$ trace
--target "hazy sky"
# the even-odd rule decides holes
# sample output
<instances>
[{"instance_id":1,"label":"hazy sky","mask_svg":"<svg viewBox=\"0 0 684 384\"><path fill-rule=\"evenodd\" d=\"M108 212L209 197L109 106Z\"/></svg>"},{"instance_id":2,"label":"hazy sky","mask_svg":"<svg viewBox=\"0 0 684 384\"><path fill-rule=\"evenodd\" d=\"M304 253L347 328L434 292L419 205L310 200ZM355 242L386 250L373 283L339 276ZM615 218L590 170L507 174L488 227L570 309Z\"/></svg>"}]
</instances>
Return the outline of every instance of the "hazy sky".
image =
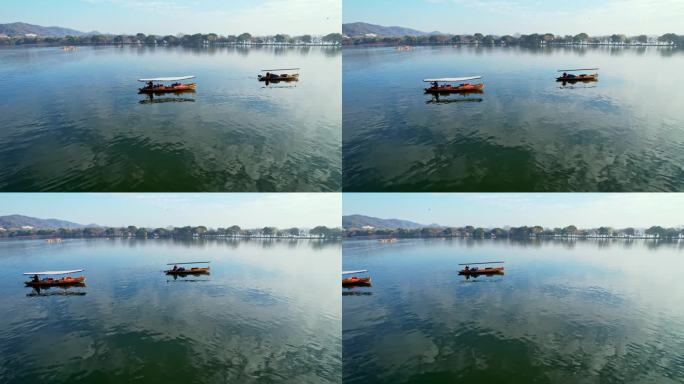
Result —
<instances>
[{"instance_id":1,"label":"hazy sky","mask_svg":"<svg viewBox=\"0 0 684 384\"><path fill-rule=\"evenodd\" d=\"M345 193L343 197L343 211L344 215L359 214L383 218L396 218L409 220L424 224L435 223L454 226L470 225L486 227L503 226L541 225L547 227L561 227L573 224L586 229L600 226L625 227L645 227L653 225L670 226L684 226L684 194L667 193L653 194L618 194L614 193L592 194L588 193L506 194L483 193L479 194L394 193L368 194Z\"/></svg>"},{"instance_id":2,"label":"hazy sky","mask_svg":"<svg viewBox=\"0 0 684 384\"><path fill-rule=\"evenodd\" d=\"M72 194L48 193L3 193L0 205L0 215L19 214L41 218L56 218L84 224L94 223L105 226L120 226L131 225L153 227L196 225L203 225L214 228L225 227L235 224L245 228L255 228L267 226L311 228L318 225L337 227L341 225L341 194L327 193L229 193L225 194L213 193L199 194L145 193L141 194L129 193L76 193Z\"/></svg>"},{"instance_id":3,"label":"hazy sky","mask_svg":"<svg viewBox=\"0 0 684 384\"><path fill-rule=\"evenodd\" d=\"M190 34L197 33L239 34L243 32L248 32L254 35L265 35L283 33L292 35L311 34L321 35L341 31L341 7L340 0L58 0L1 0L0 23L24 22L46 26L60 26L87 32L96 30L103 33L124 34L142 33L164 35L182 33Z\"/></svg>"},{"instance_id":4,"label":"hazy sky","mask_svg":"<svg viewBox=\"0 0 684 384\"><path fill-rule=\"evenodd\" d=\"M495 34L532 33L576 34L583 32L593 35L605 35L613 33L659 35L671 32L680 34L684 33L684 0L577 0L571 1L549 0L404 0L400 1L388 0L344 0L343 19L345 23L361 21L389 26L396 25L430 32L435 31L458 34L473 33Z\"/></svg>"}]
</instances>

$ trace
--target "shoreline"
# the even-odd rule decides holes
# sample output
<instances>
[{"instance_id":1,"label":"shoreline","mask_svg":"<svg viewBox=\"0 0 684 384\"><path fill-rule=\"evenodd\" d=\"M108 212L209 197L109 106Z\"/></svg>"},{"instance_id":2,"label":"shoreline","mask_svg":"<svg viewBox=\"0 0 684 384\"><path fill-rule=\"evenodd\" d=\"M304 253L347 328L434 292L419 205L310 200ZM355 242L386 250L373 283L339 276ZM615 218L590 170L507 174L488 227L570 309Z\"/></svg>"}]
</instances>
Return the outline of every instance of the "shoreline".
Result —
<instances>
[{"instance_id":1,"label":"shoreline","mask_svg":"<svg viewBox=\"0 0 684 384\"><path fill-rule=\"evenodd\" d=\"M579 240L641 240L668 241L672 242L684 240L684 238L662 238L646 236L612 236L551 236L521 237L484 237L460 236L437 236L433 237L417 236L395 237L383 235L376 235L372 236L346 236L342 238L345 240L392 240L396 241L403 240L426 239L445 240L457 239L476 240L502 240L523 241L546 240L570 240L574 241Z\"/></svg>"},{"instance_id":2,"label":"shoreline","mask_svg":"<svg viewBox=\"0 0 684 384\"><path fill-rule=\"evenodd\" d=\"M472 47L493 48L497 47L506 48L518 47L525 48L572 47L573 48L599 47L622 48L655 47L673 49L684 49L684 47L680 47L676 45L650 43L642 44L622 44L600 43L555 43L536 45L514 44L496 44L466 43L412 43L394 42L360 43L356 44L352 42L343 42L341 46L346 48L351 47L429 47L433 46L456 47L465 46Z\"/></svg>"}]
</instances>

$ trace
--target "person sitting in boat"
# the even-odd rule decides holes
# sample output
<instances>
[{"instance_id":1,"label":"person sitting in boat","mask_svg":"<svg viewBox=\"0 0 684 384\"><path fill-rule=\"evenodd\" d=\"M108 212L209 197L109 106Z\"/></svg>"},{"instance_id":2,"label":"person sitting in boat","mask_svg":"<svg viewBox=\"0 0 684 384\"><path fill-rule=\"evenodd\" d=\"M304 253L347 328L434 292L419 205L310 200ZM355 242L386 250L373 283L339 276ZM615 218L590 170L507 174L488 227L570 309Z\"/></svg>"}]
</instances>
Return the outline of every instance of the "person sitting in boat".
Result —
<instances>
[{"instance_id":1,"label":"person sitting in boat","mask_svg":"<svg viewBox=\"0 0 684 384\"><path fill-rule=\"evenodd\" d=\"M32 277L32 282L37 283L39 282L39 276L36 274L35 273Z\"/></svg>"},{"instance_id":2,"label":"person sitting in boat","mask_svg":"<svg viewBox=\"0 0 684 384\"><path fill-rule=\"evenodd\" d=\"M468 267L467 265L465 268L465 271L469 271L470 269L469 265Z\"/></svg>"},{"instance_id":3,"label":"person sitting in boat","mask_svg":"<svg viewBox=\"0 0 684 384\"><path fill-rule=\"evenodd\" d=\"M438 82L434 81L436 82L432 82L432 87L434 88L438 88L439 86Z\"/></svg>"},{"instance_id":4,"label":"person sitting in boat","mask_svg":"<svg viewBox=\"0 0 684 384\"><path fill-rule=\"evenodd\" d=\"M152 81L148 81L146 84L147 88L153 88L154 85Z\"/></svg>"},{"instance_id":5,"label":"person sitting in boat","mask_svg":"<svg viewBox=\"0 0 684 384\"><path fill-rule=\"evenodd\" d=\"M174 265L171 271L174 272L176 272L178 269L179 268L175 265Z\"/></svg>"}]
</instances>

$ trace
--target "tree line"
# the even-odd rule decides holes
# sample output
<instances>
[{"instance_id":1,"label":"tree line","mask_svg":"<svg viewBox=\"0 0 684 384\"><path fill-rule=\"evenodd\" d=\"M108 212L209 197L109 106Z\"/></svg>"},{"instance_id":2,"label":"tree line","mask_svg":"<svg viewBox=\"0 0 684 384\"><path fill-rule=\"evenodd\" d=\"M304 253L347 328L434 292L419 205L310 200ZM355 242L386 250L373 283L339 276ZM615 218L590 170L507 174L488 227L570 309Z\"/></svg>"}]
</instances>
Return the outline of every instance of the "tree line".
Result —
<instances>
[{"instance_id":1,"label":"tree line","mask_svg":"<svg viewBox=\"0 0 684 384\"><path fill-rule=\"evenodd\" d=\"M479 239L490 238L545 238L549 237L572 238L631 238L635 237L661 239L677 239L684 238L684 229L679 228L667 228L659 226L652 226L643 230L630 227L619 229L608 227L602 227L591 229L581 229L573 225L562 228L545 228L541 226L530 226L499 228L486 228L470 226L460 227L428 227L412 229L389 229L349 228L344 231L347 238L360 237L420 238L451 237L475 238Z\"/></svg>"},{"instance_id":2,"label":"tree line","mask_svg":"<svg viewBox=\"0 0 684 384\"><path fill-rule=\"evenodd\" d=\"M143 239L152 238L209 238L232 237L239 238L312 238L331 239L343 237L343 230L339 228L331 228L324 226L317 226L311 229L290 228L280 229L273 227L266 227L255 229L244 229L236 225L230 227L213 229L202 226L191 226L167 228L149 228L132 226L122 227L100 227L43 229L21 228L4 229L0 230L0 238L31 237L83 238L139 238Z\"/></svg>"},{"instance_id":3,"label":"tree line","mask_svg":"<svg viewBox=\"0 0 684 384\"><path fill-rule=\"evenodd\" d=\"M435 45L458 44L492 45L511 46L578 45L660 45L676 47L684 47L684 35L669 33L656 37L650 37L646 35L630 36L622 34L615 34L608 36L590 36L584 32L574 35L555 35L550 33L522 35L509 35L499 36L476 33L472 35L437 34L420 36L386 37L369 35L349 37L345 36L342 43L346 45L364 45L371 44L394 45Z\"/></svg>"},{"instance_id":4,"label":"tree line","mask_svg":"<svg viewBox=\"0 0 684 384\"><path fill-rule=\"evenodd\" d=\"M292 36L285 34L279 34L272 36L254 36L249 33L243 33L239 35L219 35L214 33L185 35L183 34L162 36L139 33L135 35L108 35L100 34L84 36L47 37L29 35L0 38L0 45L48 44L53 45L103 45L110 44L114 45L131 44L160 45L169 45L173 46L182 45L190 46L209 45L255 44L302 45L314 44L321 45L339 45L342 41L342 35L338 33L332 33L322 36L303 35L299 36Z\"/></svg>"}]
</instances>

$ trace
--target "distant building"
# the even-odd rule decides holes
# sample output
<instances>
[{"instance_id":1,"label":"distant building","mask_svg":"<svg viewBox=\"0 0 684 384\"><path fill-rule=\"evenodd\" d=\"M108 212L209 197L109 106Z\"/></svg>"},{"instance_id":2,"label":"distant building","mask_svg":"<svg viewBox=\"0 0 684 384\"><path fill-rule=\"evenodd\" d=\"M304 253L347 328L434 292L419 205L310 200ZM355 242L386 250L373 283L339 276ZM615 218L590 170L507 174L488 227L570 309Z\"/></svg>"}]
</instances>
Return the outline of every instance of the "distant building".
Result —
<instances>
[{"instance_id":1,"label":"distant building","mask_svg":"<svg viewBox=\"0 0 684 384\"><path fill-rule=\"evenodd\" d=\"M363 35L365 36L363 37L373 38L378 37L378 35L373 33L367 33Z\"/></svg>"},{"instance_id":2,"label":"distant building","mask_svg":"<svg viewBox=\"0 0 684 384\"><path fill-rule=\"evenodd\" d=\"M375 228L375 227L367 225L362 226L362 229L365 230L374 230Z\"/></svg>"},{"instance_id":3,"label":"distant building","mask_svg":"<svg viewBox=\"0 0 684 384\"><path fill-rule=\"evenodd\" d=\"M32 230L35 228L32 226L22 226L21 229L24 230Z\"/></svg>"},{"instance_id":4,"label":"distant building","mask_svg":"<svg viewBox=\"0 0 684 384\"><path fill-rule=\"evenodd\" d=\"M0 228L0 232L4 232L7 230L5 228L1 227Z\"/></svg>"},{"instance_id":5,"label":"distant building","mask_svg":"<svg viewBox=\"0 0 684 384\"><path fill-rule=\"evenodd\" d=\"M27 38L37 38L38 36L37 34L29 33L23 35Z\"/></svg>"},{"instance_id":6,"label":"distant building","mask_svg":"<svg viewBox=\"0 0 684 384\"><path fill-rule=\"evenodd\" d=\"M5 40L10 39L8 38L10 37L5 34L0 34L0 40Z\"/></svg>"}]
</instances>

